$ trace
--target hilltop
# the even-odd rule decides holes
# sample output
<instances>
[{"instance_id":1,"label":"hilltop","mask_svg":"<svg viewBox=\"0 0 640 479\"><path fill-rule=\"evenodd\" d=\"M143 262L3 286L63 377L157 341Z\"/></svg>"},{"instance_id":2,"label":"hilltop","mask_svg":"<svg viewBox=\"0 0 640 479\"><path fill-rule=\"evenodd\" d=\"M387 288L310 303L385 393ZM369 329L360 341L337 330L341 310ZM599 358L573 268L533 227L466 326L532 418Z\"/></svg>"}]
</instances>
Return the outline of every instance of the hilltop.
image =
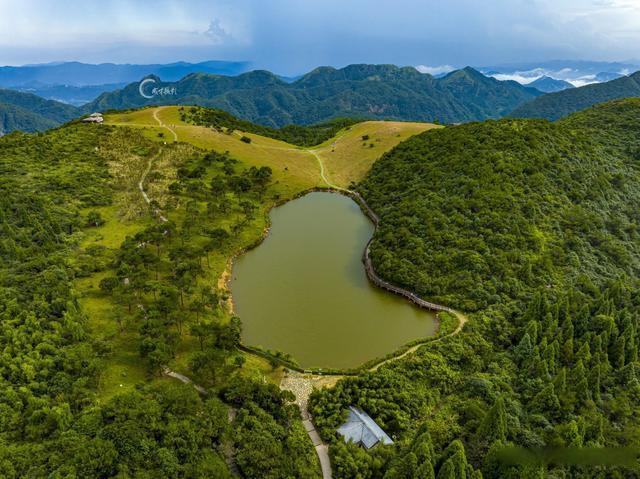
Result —
<instances>
[{"instance_id":1,"label":"hilltop","mask_svg":"<svg viewBox=\"0 0 640 479\"><path fill-rule=\"evenodd\" d=\"M524 87L515 82L502 82L486 77L472 68L467 68L453 72L439 79L409 67L402 68L391 65L351 65L341 69L320 67L289 84L268 71L254 71L234 77L200 74L189 75L177 82L164 82L158 77L149 77L154 83L150 88L167 88L164 95L144 99L139 90L139 82L133 83L121 90L104 94L83 108L85 112L133 108L150 105L171 104L190 104L222 109L240 118L266 126L281 127L290 124L304 125L323 122L340 117L418 121L439 121L450 123L501 117L519 105L539 95L540 91Z\"/></svg>"}]
</instances>

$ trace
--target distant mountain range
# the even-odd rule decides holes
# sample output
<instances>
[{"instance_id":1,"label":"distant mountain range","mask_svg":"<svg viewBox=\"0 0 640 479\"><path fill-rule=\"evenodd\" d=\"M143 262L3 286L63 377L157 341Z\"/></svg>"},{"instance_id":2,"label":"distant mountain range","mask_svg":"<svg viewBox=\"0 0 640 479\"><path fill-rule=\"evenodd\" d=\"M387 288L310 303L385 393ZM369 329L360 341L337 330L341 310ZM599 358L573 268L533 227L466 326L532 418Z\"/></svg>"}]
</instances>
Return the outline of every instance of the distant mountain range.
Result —
<instances>
[{"instance_id":1,"label":"distant mountain range","mask_svg":"<svg viewBox=\"0 0 640 479\"><path fill-rule=\"evenodd\" d=\"M509 116L527 118L543 118L554 120L587 108L595 104L621 98L634 97L640 97L640 71L629 76L625 76L608 82L589 85L579 88L570 89L541 96L515 109Z\"/></svg>"},{"instance_id":2,"label":"distant mountain range","mask_svg":"<svg viewBox=\"0 0 640 479\"><path fill-rule=\"evenodd\" d=\"M534 80L546 76L558 80L563 80L577 87L593 83L606 82L632 73L640 69L640 62L636 61L622 62L613 62L562 60L554 60L542 62L526 62L488 66L477 68L483 73L501 80L514 80L524 84L529 84Z\"/></svg>"},{"instance_id":3,"label":"distant mountain range","mask_svg":"<svg viewBox=\"0 0 640 479\"><path fill-rule=\"evenodd\" d=\"M198 72L233 76L248 71L250 66L249 62L206 61L198 63L178 62L167 64L88 64L77 62L66 62L19 66L8 66L0 67L0 88L8 88L36 94L48 99L52 99L79 106L93 100L102 93L115 90L148 75L156 75L167 81L176 81L191 73Z\"/></svg>"},{"instance_id":4,"label":"distant mountain range","mask_svg":"<svg viewBox=\"0 0 640 479\"><path fill-rule=\"evenodd\" d=\"M92 101L103 93L116 90L124 87L128 83L114 83L116 84L93 85L82 86L60 85L33 84L29 86L13 87L17 91L34 94L44 98L58 101L76 106L81 106Z\"/></svg>"},{"instance_id":5,"label":"distant mountain range","mask_svg":"<svg viewBox=\"0 0 640 479\"><path fill-rule=\"evenodd\" d=\"M224 110L242 119L270 127L280 127L291 124L305 125L323 122L341 117L425 121L440 121L444 123L457 123L508 116L556 119L598 103L619 98L640 96L640 72L607 82L575 88L567 81L543 76L525 86L513 81L499 81L469 67L451 72L438 78L410 67L399 67L391 65L351 65L341 69L320 67L296 79L285 79L267 71L252 71L234 76L200 73L191 73L176 81L167 81L156 75L145 76L143 80L126 84L110 83L115 90L102 92L98 98L79 107L45 99L33 94L6 89L0 91L0 132L5 133L17 129L30 132L48 129L78 116L96 111L136 108L152 105L173 104L197 105ZM75 95L78 104L85 93L97 94L103 86L73 86L39 85L53 95ZM190 64L174 64L171 75L176 75L177 65L188 68Z\"/></svg>"},{"instance_id":6,"label":"distant mountain range","mask_svg":"<svg viewBox=\"0 0 640 479\"><path fill-rule=\"evenodd\" d=\"M438 120L448 123L463 122L504 116L518 106L540 95L540 91L512 81L496 81L469 67L452 72L441 78L418 72L415 68L389 65L351 65L341 69L326 67L318 68L292 82L286 82L276 75L266 71L254 71L234 77L205 74L191 74L176 82L165 81L156 76L149 76L142 82L131 83L121 90L105 93L83 108L84 112L132 108L162 104L191 104L222 109L240 118L267 126L280 127L289 124L310 124L343 117L428 121Z\"/></svg>"},{"instance_id":7,"label":"distant mountain range","mask_svg":"<svg viewBox=\"0 0 640 479\"><path fill-rule=\"evenodd\" d=\"M178 62L169 64L114 64L110 63L96 64L88 64L77 62L67 62L19 66L8 66L0 67L0 87L27 87L47 85L88 86L112 84L124 84L136 81L147 75L157 75L168 81L176 81L191 73L197 72L227 75L235 75L245 72L249 69L250 63L243 62L208 61L199 63Z\"/></svg>"}]
</instances>

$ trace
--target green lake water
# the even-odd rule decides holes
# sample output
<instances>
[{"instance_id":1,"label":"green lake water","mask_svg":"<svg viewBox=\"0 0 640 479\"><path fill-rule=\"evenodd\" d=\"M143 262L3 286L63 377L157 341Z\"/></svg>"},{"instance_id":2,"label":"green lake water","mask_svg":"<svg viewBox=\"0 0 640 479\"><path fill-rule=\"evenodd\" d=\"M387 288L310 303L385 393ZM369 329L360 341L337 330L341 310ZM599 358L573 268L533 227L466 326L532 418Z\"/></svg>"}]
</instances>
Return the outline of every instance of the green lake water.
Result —
<instances>
[{"instance_id":1,"label":"green lake water","mask_svg":"<svg viewBox=\"0 0 640 479\"><path fill-rule=\"evenodd\" d=\"M231 286L236 311L243 324L242 340L245 344L290 353L302 367L355 367L371 359L385 355L413 340L433 335L437 327L434 314L418 308L399 296L380 290L369 283L361 260L364 247L374 231L373 225L353 200L340 194L315 192L274 209L271 213L272 226L269 235L261 245L239 258L234 265Z\"/></svg>"}]
</instances>

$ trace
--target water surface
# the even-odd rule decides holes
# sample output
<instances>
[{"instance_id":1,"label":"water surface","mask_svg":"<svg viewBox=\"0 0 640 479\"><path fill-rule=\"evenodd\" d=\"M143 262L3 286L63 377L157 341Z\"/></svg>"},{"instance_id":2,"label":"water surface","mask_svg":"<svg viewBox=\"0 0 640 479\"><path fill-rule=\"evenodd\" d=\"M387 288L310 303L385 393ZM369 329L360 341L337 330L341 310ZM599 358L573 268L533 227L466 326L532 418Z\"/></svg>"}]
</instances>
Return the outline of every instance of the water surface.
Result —
<instances>
[{"instance_id":1,"label":"water surface","mask_svg":"<svg viewBox=\"0 0 640 479\"><path fill-rule=\"evenodd\" d=\"M302 367L355 367L371 359L385 355L412 340L433 335L436 329L435 314L418 308L400 297L378 289L369 283L361 259L363 250L374 230L373 225L351 198L333 193L312 193L274 209L271 213L272 228L269 235L261 245L239 258L234 265L231 287L236 311L243 324L242 340L245 344L290 353Z\"/></svg>"}]
</instances>

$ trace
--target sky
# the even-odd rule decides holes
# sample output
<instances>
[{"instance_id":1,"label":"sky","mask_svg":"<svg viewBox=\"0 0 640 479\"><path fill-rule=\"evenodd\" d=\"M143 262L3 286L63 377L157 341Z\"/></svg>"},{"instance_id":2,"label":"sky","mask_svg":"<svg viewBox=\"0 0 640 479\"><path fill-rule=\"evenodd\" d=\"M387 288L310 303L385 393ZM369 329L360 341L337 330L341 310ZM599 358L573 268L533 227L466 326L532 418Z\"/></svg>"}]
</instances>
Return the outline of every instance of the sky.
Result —
<instances>
[{"instance_id":1,"label":"sky","mask_svg":"<svg viewBox=\"0 0 640 479\"><path fill-rule=\"evenodd\" d=\"M164 63L176 61L232 60L251 61L255 68L265 68L284 75L300 74L320 65L342 66L353 63L385 63L420 66L422 70L434 73L455 67L493 65L503 63L565 59L624 61L640 57L640 0L134 0L0 0L0 66L72 60L93 63Z\"/></svg>"}]
</instances>

